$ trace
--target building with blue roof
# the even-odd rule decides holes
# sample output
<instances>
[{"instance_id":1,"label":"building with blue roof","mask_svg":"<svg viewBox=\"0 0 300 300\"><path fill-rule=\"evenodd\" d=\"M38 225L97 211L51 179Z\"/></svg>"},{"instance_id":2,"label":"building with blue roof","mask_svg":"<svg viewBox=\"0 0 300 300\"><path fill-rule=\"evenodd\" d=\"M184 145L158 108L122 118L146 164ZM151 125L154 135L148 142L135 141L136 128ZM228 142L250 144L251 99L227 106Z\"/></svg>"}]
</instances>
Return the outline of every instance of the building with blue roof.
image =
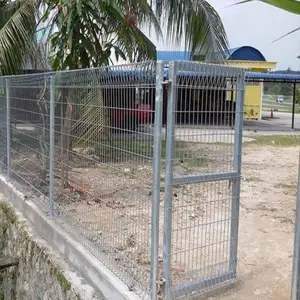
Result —
<instances>
[{"instance_id":1,"label":"building with blue roof","mask_svg":"<svg viewBox=\"0 0 300 300\"><path fill-rule=\"evenodd\" d=\"M267 61L264 55L257 49L251 46L243 46L230 49L224 59L220 60L221 54L214 53L205 58L207 62L220 63L227 65L244 68L252 74L265 74L276 68L276 62ZM244 115L245 119L261 119L262 109L263 81L258 79L249 81L246 82L245 96ZM179 51L157 51L157 60L167 60L171 61L176 60L182 60L189 61L194 60L191 52Z\"/></svg>"}]
</instances>

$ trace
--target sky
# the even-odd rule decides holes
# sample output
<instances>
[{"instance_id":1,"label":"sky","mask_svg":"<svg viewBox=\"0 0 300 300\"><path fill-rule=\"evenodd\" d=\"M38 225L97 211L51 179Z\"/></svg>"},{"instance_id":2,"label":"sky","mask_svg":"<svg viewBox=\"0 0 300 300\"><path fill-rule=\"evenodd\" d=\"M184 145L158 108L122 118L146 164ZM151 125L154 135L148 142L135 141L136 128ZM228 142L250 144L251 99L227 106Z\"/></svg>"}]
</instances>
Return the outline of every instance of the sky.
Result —
<instances>
[{"instance_id":1,"label":"sky","mask_svg":"<svg viewBox=\"0 0 300 300\"><path fill-rule=\"evenodd\" d=\"M294 33L276 42L274 40L296 28L300 27L300 17L263 3L256 1L235 6L229 7L228 6L238 1L226 0L209 0L208 2L213 5L218 12L223 22L230 44L232 48L245 45L253 46L262 52L268 61L273 61L277 62L277 69L286 69L290 67L294 70L300 70L300 59L296 59L300 52L300 31Z\"/></svg>"},{"instance_id":2,"label":"sky","mask_svg":"<svg viewBox=\"0 0 300 300\"><path fill-rule=\"evenodd\" d=\"M300 27L300 16L295 15L258 1L243 4L229 7L232 3L236 3L240 0L207 0L218 12L224 24L231 48L242 46L252 46L260 50L268 61L277 62L277 69L284 70L290 68L294 70L300 70L300 60L296 58L300 53L300 30L278 41L274 42L273 41L296 28ZM158 50L184 51L184 44L177 46L155 38L152 33L148 34L146 29L145 32L156 45Z\"/></svg>"}]
</instances>

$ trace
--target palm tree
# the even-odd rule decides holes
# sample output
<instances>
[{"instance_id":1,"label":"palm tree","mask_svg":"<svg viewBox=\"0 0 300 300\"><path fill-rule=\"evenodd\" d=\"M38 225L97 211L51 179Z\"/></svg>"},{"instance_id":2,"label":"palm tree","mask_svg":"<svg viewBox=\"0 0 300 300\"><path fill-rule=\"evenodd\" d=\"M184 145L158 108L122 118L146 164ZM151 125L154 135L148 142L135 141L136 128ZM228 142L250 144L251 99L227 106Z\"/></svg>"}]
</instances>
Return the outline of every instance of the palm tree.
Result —
<instances>
[{"instance_id":1,"label":"palm tree","mask_svg":"<svg viewBox=\"0 0 300 300\"><path fill-rule=\"evenodd\" d=\"M54 49L53 65L54 69L76 68L105 65L109 64L112 55L125 58L131 61L137 61L145 59L154 59L156 54L155 46L140 29L143 24L147 24L160 35L162 23L167 23L167 40L176 42L184 37L187 49L196 54L206 54L210 52L215 52L223 54L227 51L228 44L226 34L221 20L215 9L205 0L154 0L148 4L147 0L131 0L127 1L121 0L66 0L62 1L52 0L0 0L0 74L12 74L17 72L22 68L23 56L34 42L34 33L38 20L39 5L43 3L47 8L43 21L48 20L50 26L57 26L58 31L48 37Z\"/></svg>"}]
</instances>

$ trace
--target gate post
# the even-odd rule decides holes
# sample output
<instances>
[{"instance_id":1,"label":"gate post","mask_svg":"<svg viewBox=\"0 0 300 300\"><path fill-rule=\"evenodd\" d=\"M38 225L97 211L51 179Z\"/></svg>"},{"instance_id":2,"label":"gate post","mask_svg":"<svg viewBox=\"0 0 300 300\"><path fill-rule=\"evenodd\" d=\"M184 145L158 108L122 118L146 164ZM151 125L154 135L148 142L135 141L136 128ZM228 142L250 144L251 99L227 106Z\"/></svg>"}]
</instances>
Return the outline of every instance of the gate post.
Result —
<instances>
[{"instance_id":1,"label":"gate post","mask_svg":"<svg viewBox=\"0 0 300 300\"><path fill-rule=\"evenodd\" d=\"M243 132L243 120L244 98L244 88L245 80L244 75L239 74L237 78L236 86L236 99L235 122L235 127L234 150L234 157L233 168L235 173L236 171L236 176L233 180L232 185L232 197L231 220L230 247L229 270L236 276L237 262L238 234L239 220L240 193L241 173L242 142Z\"/></svg>"},{"instance_id":2,"label":"gate post","mask_svg":"<svg viewBox=\"0 0 300 300\"><path fill-rule=\"evenodd\" d=\"M169 64L169 73L168 94L167 117L166 151L166 163L165 186L164 213L164 223L163 246L163 299L165 300L169 299L170 287L170 277L171 255L172 247L171 243L172 235L172 211L173 189L173 169L174 147L175 120L176 96L175 88L177 73L177 62L173 62Z\"/></svg>"},{"instance_id":3,"label":"gate post","mask_svg":"<svg viewBox=\"0 0 300 300\"><path fill-rule=\"evenodd\" d=\"M158 292L157 288L158 284L158 249L159 237L160 193L161 169L161 146L162 134L163 90L163 83L164 65L162 61L158 61L156 65L156 84L155 107L155 119L154 140L153 163L152 195L152 203L151 226L151 256L150 279L150 300L156 300L157 298Z\"/></svg>"}]
</instances>

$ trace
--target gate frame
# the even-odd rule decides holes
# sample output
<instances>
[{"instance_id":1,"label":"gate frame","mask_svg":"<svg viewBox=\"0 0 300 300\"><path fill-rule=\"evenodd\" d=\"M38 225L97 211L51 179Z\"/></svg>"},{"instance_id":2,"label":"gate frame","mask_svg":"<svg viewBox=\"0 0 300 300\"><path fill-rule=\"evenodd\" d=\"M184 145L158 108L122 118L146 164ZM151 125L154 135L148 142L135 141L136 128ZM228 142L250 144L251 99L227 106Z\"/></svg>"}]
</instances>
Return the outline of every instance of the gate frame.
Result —
<instances>
[{"instance_id":1,"label":"gate frame","mask_svg":"<svg viewBox=\"0 0 300 300\"><path fill-rule=\"evenodd\" d=\"M236 95L234 147L234 154L233 171L217 173L190 175L174 178L173 167L175 136L174 137L176 121L175 114L177 101L176 92L176 82L178 74L178 67L181 62L175 61L169 64L168 102L167 109L166 165L165 174L164 224L163 251L163 299L167 300L171 299L172 292L179 291L188 287L193 290L200 290L206 288L216 289L219 284L225 281L229 283L236 279L237 267L238 228L239 224L239 215L240 193L242 144L243 124L244 91L245 87L245 71L239 68L240 73L236 78ZM228 272L222 274L218 274L214 277L208 278L202 278L198 281L187 284L180 285L175 288L171 288L171 280L170 276L172 243L172 214L173 192L173 185L198 183L218 181L224 180L230 180L232 183L232 201L230 243ZM228 68L233 69L237 68L227 66L222 71L223 66L213 66L220 69L220 75L227 76L226 71ZM188 61L183 63L188 65Z\"/></svg>"}]
</instances>

